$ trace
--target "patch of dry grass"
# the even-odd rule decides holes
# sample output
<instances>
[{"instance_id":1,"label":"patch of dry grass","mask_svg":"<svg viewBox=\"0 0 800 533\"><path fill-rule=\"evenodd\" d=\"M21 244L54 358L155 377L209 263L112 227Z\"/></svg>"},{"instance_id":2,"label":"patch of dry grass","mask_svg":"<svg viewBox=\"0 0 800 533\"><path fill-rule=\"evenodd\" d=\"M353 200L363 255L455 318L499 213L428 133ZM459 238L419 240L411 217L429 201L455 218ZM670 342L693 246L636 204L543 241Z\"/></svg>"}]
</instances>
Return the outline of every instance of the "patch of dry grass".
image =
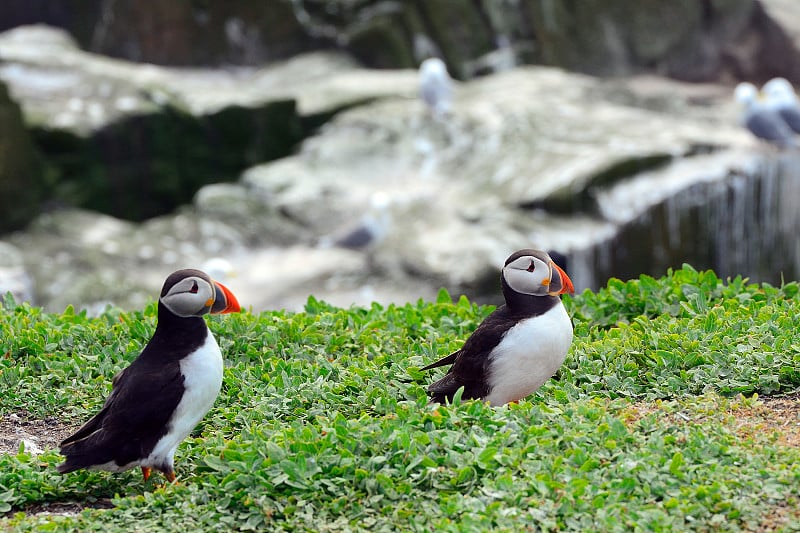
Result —
<instances>
[{"instance_id":1,"label":"patch of dry grass","mask_svg":"<svg viewBox=\"0 0 800 533\"><path fill-rule=\"evenodd\" d=\"M44 450L57 448L59 443L75 429L72 425L64 424L55 417L50 417L43 420L32 417L27 412L20 412L0 416L0 454L17 454L21 441L26 441L26 449L29 453L37 454Z\"/></svg>"},{"instance_id":2,"label":"patch of dry grass","mask_svg":"<svg viewBox=\"0 0 800 533\"><path fill-rule=\"evenodd\" d=\"M711 418L716 418L735 434L743 439L758 443L775 445L781 447L800 447L800 391L786 395L767 397L757 397L745 398L741 396L731 399L720 397L711 400L707 409L689 415L673 402L658 401L646 401L634 402L622 410L620 417L629 428L633 428L644 418L654 416L662 423L671 424L682 424L688 422L706 422ZM779 502L765 510L761 522L749 532L766 533L792 531L800 531L800 502L795 497Z\"/></svg>"},{"instance_id":3,"label":"patch of dry grass","mask_svg":"<svg viewBox=\"0 0 800 533\"><path fill-rule=\"evenodd\" d=\"M745 398L740 396L732 399L718 398L711 409L689 416L669 402L659 400L634 402L622 411L621 418L630 428L647 416L654 415L660 418L669 419L675 423L691 421L699 416L706 417L718 417L739 436L757 441L767 440L780 446L793 447L800 447L800 391L787 395L768 397L757 397Z\"/></svg>"}]
</instances>

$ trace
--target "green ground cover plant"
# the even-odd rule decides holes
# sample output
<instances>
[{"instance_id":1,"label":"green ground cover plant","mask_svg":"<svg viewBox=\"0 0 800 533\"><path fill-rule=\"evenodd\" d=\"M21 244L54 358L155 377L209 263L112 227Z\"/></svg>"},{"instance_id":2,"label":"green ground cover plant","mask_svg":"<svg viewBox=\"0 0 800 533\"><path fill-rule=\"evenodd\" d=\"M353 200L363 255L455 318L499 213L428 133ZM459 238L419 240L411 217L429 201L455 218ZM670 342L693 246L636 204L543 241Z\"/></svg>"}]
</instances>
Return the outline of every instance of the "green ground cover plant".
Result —
<instances>
[{"instance_id":1,"label":"green ground cover plant","mask_svg":"<svg viewBox=\"0 0 800 533\"><path fill-rule=\"evenodd\" d=\"M518 404L498 408L457 398L451 406L428 404L425 388L439 373L421 373L419 368L456 349L492 309L442 292L436 302L343 309L310 298L303 313L275 311L213 317L208 321L227 359L223 388L214 407L176 454L178 485L161 486L162 478L143 482L139 473L79 472L60 477L54 470L61 458L53 448L35 456L24 449L0 457L0 529L27 531L161 531L256 530L283 531L721 531L800 530L800 449L767 426L750 431L736 415L757 408L763 397L793 393L800 388L800 287L794 282L779 287L751 284L740 278L726 281L686 266L659 279L611 280L606 288L564 299L575 326L575 340L563 368L534 395ZM75 428L101 405L113 376L138 354L155 329L155 303L138 313L110 309L97 319L70 309L53 315L6 298L0 316L0 415L19 413L38 418L53 417ZM78 514L63 517L31 511L45 504L71 502L88 507ZM91 508L101 500L113 508Z\"/></svg>"}]
</instances>

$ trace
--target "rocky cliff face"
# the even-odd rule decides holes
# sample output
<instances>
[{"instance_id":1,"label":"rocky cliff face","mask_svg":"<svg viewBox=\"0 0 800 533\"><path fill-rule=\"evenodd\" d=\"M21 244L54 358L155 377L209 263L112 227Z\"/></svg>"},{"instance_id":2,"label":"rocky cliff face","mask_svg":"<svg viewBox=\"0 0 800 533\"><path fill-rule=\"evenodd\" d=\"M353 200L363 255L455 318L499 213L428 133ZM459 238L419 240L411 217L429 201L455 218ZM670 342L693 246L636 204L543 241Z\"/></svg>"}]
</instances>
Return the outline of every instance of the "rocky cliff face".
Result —
<instances>
[{"instance_id":1,"label":"rocky cliff face","mask_svg":"<svg viewBox=\"0 0 800 533\"><path fill-rule=\"evenodd\" d=\"M452 113L433 117L416 97L416 70L371 70L339 52L313 52L259 68L177 69L128 62L83 51L67 35L44 27L22 28L0 35L0 72L50 163L48 178L57 204L22 231L4 236L0 281L13 280L11 289L56 312L69 303L97 309L108 303L137 308L155 295L166 272L185 266L215 269L252 308L300 307L309 293L340 305L431 298L439 287L496 303L498 267L511 250L531 246L565 252L576 288L597 287L609 276L656 275L685 261L699 267L775 282L800 276L796 215L789 205L797 188L797 154L761 146L737 125L728 85L680 83L661 76L631 76L602 79L550 67L517 65L533 48L520 47L520 36L534 35L541 62L589 61L596 68L612 64L617 74L652 69L675 76L689 71L679 61L699 53L709 71L694 77L736 78L747 72L771 72L753 51L785 49L786 76L793 76L793 33L774 30L774 12L752 2L680 2L675 8L693 12L679 36L658 34L661 13L599 11L599 3L584 2L570 10L556 2L519 2L513 18L503 2L470 2L464 25L451 28L453 2L340 4L342 11L327 12L323 1L291 3L306 32L355 51L366 42L383 66L413 61L414 27L425 27L421 49L441 49L460 75L490 74L457 84ZM726 40L740 29L749 37L729 48ZM26 204L25 195L15 193L12 209ZM547 42L561 55L546 58ZM343 237L352 231L372 239L356 239ZM517 27L506 40L498 30ZM581 38L565 39L578 26Z\"/></svg>"},{"instance_id":2,"label":"rocky cliff face","mask_svg":"<svg viewBox=\"0 0 800 533\"><path fill-rule=\"evenodd\" d=\"M611 237L575 253L571 258L577 277L590 288L600 286L610 276L628 279L643 273L658 274L687 262L698 268L711 268L721 277L748 276L751 280L776 284L800 278L800 239L795 228L800 227L800 214L794 205L800 191L800 154L793 152L780 153L756 152L750 149L727 149L715 153L687 159L654 171L644 172L601 191L597 198L603 217L618 227Z\"/></svg>"},{"instance_id":3,"label":"rocky cliff face","mask_svg":"<svg viewBox=\"0 0 800 533\"><path fill-rule=\"evenodd\" d=\"M169 65L255 65L282 60L310 50L336 49L346 51L368 66L382 68L410 68L429 55L443 56L454 73L462 79L520 64L544 64L600 75L655 73L692 81L739 79L763 80L778 74L800 82L800 58L795 31L799 16L792 0L618 0L612 3L601 0L431 0L410 3L391 0L277 0L269 2L230 0L156 3L142 10L136 0L92 0L67 4L59 0L24 1L8 0L0 5L0 30L23 24L45 23L67 29L87 51L135 61Z\"/></svg>"},{"instance_id":4,"label":"rocky cliff face","mask_svg":"<svg viewBox=\"0 0 800 533\"><path fill-rule=\"evenodd\" d=\"M134 61L168 65L200 65L259 64L286 59L296 54L330 46L308 35L295 15L291 1L254 2L247 0L214 0L202 2L149 2L144 10L140 2L121 0L91 0L72 2L41 0L9 0L0 4L0 29L5 30L23 25L40 24L63 28L76 38L82 48L95 53Z\"/></svg>"},{"instance_id":5,"label":"rocky cliff face","mask_svg":"<svg viewBox=\"0 0 800 533\"><path fill-rule=\"evenodd\" d=\"M40 203L45 195L44 178L39 160L24 124L19 106L9 96L6 86L0 82L0 233L20 228L35 217L40 209Z\"/></svg>"},{"instance_id":6,"label":"rocky cliff face","mask_svg":"<svg viewBox=\"0 0 800 533\"><path fill-rule=\"evenodd\" d=\"M258 70L223 73L138 66L85 55L71 65L70 76L112 79L143 108L149 104L142 88L146 81L149 94L167 94L187 112L201 117L238 106L255 112L276 102L290 102L301 125L329 118L290 155L246 168L233 182L201 186L190 205L139 224L82 210L58 210L42 215L26 231L7 236L34 281L36 301L56 311L76 301L95 309L109 302L136 308L156 293L166 271L186 266L214 268L229 261L218 273L254 308L300 307L309 294L343 305L430 298L441 286L487 301L496 301L498 267L511 250L531 245L567 254L568 268L579 289L601 285L609 275L629 277L643 272L657 274L682 262L771 281L800 273L792 230L796 221L784 200L794 189L795 153L779 153L760 145L738 126L728 86L679 83L656 77L601 79L544 67L520 67L457 85L451 114L433 117L416 97L416 71L365 70L339 54L314 54ZM29 89L13 69L25 68L58 74L58 65L47 64L29 40L2 69L32 120L47 100L54 111L38 117L42 128L71 122L89 132L104 130L77 110L95 105L117 109L113 125L137 113L113 107L117 97L77 97L66 91L60 100ZM353 250L333 246L346 232L360 228L373 235L372 241ZM762 258L786 259L766 265ZM69 51L54 57L68 62Z\"/></svg>"},{"instance_id":7,"label":"rocky cliff face","mask_svg":"<svg viewBox=\"0 0 800 533\"><path fill-rule=\"evenodd\" d=\"M205 184L232 180L247 166L286 155L303 136L303 128L292 98L275 95L246 102L233 97L214 106L212 92L225 92L223 85L237 75L160 70L156 67L115 60L82 52L66 34L41 25L13 30L0 36L0 77L9 83L14 96L21 102L35 142L47 158L53 187L50 200L55 203L79 206L133 220L142 220L172 211L177 206L189 202L198 188Z\"/></svg>"}]
</instances>

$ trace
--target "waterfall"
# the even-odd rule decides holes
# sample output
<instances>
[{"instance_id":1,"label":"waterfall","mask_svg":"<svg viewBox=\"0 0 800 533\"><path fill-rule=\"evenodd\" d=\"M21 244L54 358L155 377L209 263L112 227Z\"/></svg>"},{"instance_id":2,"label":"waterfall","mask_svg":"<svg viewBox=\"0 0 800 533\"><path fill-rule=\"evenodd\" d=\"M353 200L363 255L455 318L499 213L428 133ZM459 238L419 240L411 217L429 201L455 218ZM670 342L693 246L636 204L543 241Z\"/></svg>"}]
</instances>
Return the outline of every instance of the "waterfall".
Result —
<instances>
[{"instance_id":1,"label":"waterfall","mask_svg":"<svg viewBox=\"0 0 800 533\"><path fill-rule=\"evenodd\" d=\"M712 269L722 278L741 275L753 281L775 283L800 279L800 155L792 152L777 153L740 153L709 157L714 169L705 162L664 170L636 177L598 195L601 214L619 224L619 231L612 237L570 253L570 264L575 266L575 285L596 289L612 277L631 279L642 273L661 277L669 267L678 268L687 263L698 269Z\"/></svg>"}]
</instances>

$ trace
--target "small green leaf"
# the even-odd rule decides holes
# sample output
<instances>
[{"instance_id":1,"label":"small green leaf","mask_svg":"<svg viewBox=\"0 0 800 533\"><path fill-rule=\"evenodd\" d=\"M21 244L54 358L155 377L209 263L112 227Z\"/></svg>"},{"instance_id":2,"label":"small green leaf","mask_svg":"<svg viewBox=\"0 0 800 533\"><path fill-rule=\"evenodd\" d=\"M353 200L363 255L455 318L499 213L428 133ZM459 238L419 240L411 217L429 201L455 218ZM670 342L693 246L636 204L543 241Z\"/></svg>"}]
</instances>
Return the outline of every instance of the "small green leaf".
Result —
<instances>
[{"instance_id":1,"label":"small green leaf","mask_svg":"<svg viewBox=\"0 0 800 533\"><path fill-rule=\"evenodd\" d=\"M684 455L679 451L674 453L670 462L669 466L669 470L671 474L677 477L682 477L682 468L684 465Z\"/></svg>"}]
</instances>

